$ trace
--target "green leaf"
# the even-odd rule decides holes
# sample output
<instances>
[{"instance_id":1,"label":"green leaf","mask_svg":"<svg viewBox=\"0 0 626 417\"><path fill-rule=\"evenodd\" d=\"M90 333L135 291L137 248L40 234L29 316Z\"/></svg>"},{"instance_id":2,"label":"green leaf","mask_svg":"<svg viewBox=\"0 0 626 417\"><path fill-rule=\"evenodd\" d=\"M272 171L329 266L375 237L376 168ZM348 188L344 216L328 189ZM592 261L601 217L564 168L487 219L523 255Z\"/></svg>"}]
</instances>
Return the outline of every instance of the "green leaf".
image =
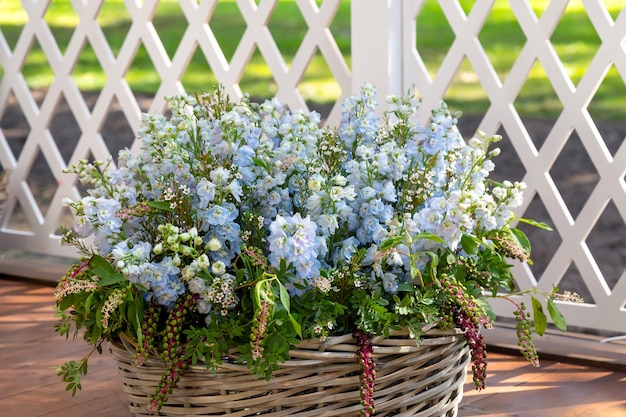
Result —
<instances>
[{"instance_id":1,"label":"green leaf","mask_svg":"<svg viewBox=\"0 0 626 417\"><path fill-rule=\"evenodd\" d=\"M461 238L461 244L464 251L468 254L476 254L478 251L478 245L475 239L467 234L463 234Z\"/></svg>"},{"instance_id":2,"label":"green leaf","mask_svg":"<svg viewBox=\"0 0 626 417\"><path fill-rule=\"evenodd\" d=\"M415 292L417 289L414 284L407 282L403 282L398 285L398 292L406 291L409 292Z\"/></svg>"},{"instance_id":3,"label":"green leaf","mask_svg":"<svg viewBox=\"0 0 626 417\"><path fill-rule=\"evenodd\" d=\"M423 232L425 233L420 233L416 235L415 235L414 239L423 239L432 240L439 243L444 244L447 242L442 238L441 237L431 233Z\"/></svg>"},{"instance_id":4,"label":"green leaf","mask_svg":"<svg viewBox=\"0 0 626 417\"><path fill-rule=\"evenodd\" d=\"M379 245L379 249L381 250L385 250L390 248L395 247L399 244L404 242L405 238L402 236L396 236L394 237L388 238L382 241Z\"/></svg>"},{"instance_id":5,"label":"green leaf","mask_svg":"<svg viewBox=\"0 0 626 417\"><path fill-rule=\"evenodd\" d=\"M385 306L389 305L389 301L386 299L381 297L376 299L376 302L378 305Z\"/></svg>"},{"instance_id":6,"label":"green leaf","mask_svg":"<svg viewBox=\"0 0 626 417\"><path fill-rule=\"evenodd\" d=\"M280 283L279 284L279 295L281 304L283 305L288 314L290 314L290 297L288 292L286 288Z\"/></svg>"},{"instance_id":7,"label":"green leaf","mask_svg":"<svg viewBox=\"0 0 626 417\"><path fill-rule=\"evenodd\" d=\"M264 169L269 170L268 164L264 161L258 158L254 157L252 157L252 162L253 160L254 165L264 168Z\"/></svg>"},{"instance_id":8,"label":"green leaf","mask_svg":"<svg viewBox=\"0 0 626 417\"><path fill-rule=\"evenodd\" d=\"M99 255L94 255L91 259L89 263L90 267L95 275L99 277L98 285L103 286L107 286L117 284L122 282L126 279L121 273L117 272L111 263L109 262L103 257Z\"/></svg>"},{"instance_id":9,"label":"green leaf","mask_svg":"<svg viewBox=\"0 0 626 417\"><path fill-rule=\"evenodd\" d=\"M171 208L171 206L169 202L165 201L148 201L147 204L150 207L158 210L170 212L175 212L175 210Z\"/></svg>"},{"instance_id":10,"label":"green leaf","mask_svg":"<svg viewBox=\"0 0 626 417\"><path fill-rule=\"evenodd\" d=\"M89 262L89 267L93 270L97 268L103 271L107 274L117 273L115 269L107 259L99 255L93 255Z\"/></svg>"},{"instance_id":11,"label":"green leaf","mask_svg":"<svg viewBox=\"0 0 626 417\"><path fill-rule=\"evenodd\" d=\"M420 298L420 303L426 305L430 305L434 304L435 300L432 298L422 298L421 300Z\"/></svg>"},{"instance_id":12,"label":"green leaf","mask_svg":"<svg viewBox=\"0 0 626 417\"><path fill-rule=\"evenodd\" d=\"M74 294L66 294L58 303L58 307L60 311L64 311L68 309L74 305Z\"/></svg>"},{"instance_id":13,"label":"green leaf","mask_svg":"<svg viewBox=\"0 0 626 417\"><path fill-rule=\"evenodd\" d=\"M279 295L281 304L283 305L294 328L299 337L302 337L302 332L300 324L292 315L290 312L290 297L288 292L286 288L279 282Z\"/></svg>"},{"instance_id":14,"label":"green leaf","mask_svg":"<svg viewBox=\"0 0 626 417\"><path fill-rule=\"evenodd\" d=\"M541 302L537 299L535 297L531 296L532 305L533 309L534 323L536 333L543 336L547 327L547 318L543 310Z\"/></svg>"},{"instance_id":15,"label":"green leaf","mask_svg":"<svg viewBox=\"0 0 626 417\"><path fill-rule=\"evenodd\" d=\"M567 325L566 321L564 317L559 310L556 303L552 299L548 299L547 303L550 316L556 326L562 331L567 331Z\"/></svg>"},{"instance_id":16,"label":"green leaf","mask_svg":"<svg viewBox=\"0 0 626 417\"><path fill-rule=\"evenodd\" d=\"M123 274L119 273L104 275L101 273L97 273L97 270L94 269L94 273L96 273L100 278L99 282L98 280L98 285L103 286L108 286L117 284L121 283L125 281L125 278Z\"/></svg>"},{"instance_id":17,"label":"green leaf","mask_svg":"<svg viewBox=\"0 0 626 417\"><path fill-rule=\"evenodd\" d=\"M144 301L141 296L137 296L136 298L128 302L127 313L127 318L132 325L135 330L137 340L141 340L143 337L141 329L142 325L141 324L142 318L140 315L142 314L144 307Z\"/></svg>"},{"instance_id":18,"label":"green leaf","mask_svg":"<svg viewBox=\"0 0 626 417\"><path fill-rule=\"evenodd\" d=\"M477 297L476 300L477 302L482 308L490 319L494 322L496 321L497 317L488 299L484 297Z\"/></svg>"},{"instance_id":19,"label":"green leaf","mask_svg":"<svg viewBox=\"0 0 626 417\"><path fill-rule=\"evenodd\" d=\"M549 231L553 231L553 230L550 226L543 222L539 222L531 219L521 218L517 219L521 222Z\"/></svg>"},{"instance_id":20,"label":"green leaf","mask_svg":"<svg viewBox=\"0 0 626 417\"><path fill-rule=\"evenodd\" d=\"M510 230L511 234L517 241L521 246L528 254L531 250L531 246L530 242L524 232L516 228L511 228Z\"/></svg>"},{"instance_id":21,"label":"green leaf","mask_svg":"<svg viewBox=\"0 0 626 417\"><path fill-rule=\"evenodd\" d=\"M85 311L89 311L94 297L94 293L90 293L88 297L86 298L85 303Z\"/></svg>"}]
</instances>

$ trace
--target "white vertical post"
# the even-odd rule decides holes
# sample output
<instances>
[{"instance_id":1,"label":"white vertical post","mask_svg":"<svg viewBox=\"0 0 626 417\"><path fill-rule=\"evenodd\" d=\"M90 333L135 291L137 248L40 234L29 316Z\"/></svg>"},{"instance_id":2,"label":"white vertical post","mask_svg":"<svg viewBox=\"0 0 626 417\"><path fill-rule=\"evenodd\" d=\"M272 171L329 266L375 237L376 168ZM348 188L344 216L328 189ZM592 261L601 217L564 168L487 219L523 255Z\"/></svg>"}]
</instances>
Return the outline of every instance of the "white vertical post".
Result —
<instances>
[{"instance_id":1,"label":"white vertical post","mask_svg":"<svg viewBox=\"0 0 626 417\"><path fill-rule=\"evenodd\" d=\"M401 25L402 9L402 2L398 0L352 0L351 5L352 77L352 86L353 92L357 92L365 82L369 82L376 87L379 95L383 97L390 93L402 93L404 87L402 83L402 29ZM385 104L381 101L381 107Z\"/></svg>"}]
</instances>

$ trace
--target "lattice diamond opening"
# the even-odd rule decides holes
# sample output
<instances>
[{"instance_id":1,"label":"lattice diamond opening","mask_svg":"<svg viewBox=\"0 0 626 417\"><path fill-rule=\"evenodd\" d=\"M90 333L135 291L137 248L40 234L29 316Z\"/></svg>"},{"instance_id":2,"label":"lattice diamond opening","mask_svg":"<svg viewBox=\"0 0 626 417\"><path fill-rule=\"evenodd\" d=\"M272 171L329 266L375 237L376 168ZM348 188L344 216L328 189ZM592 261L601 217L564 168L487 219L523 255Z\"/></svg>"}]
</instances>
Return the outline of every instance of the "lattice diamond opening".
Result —
<instances>
[{"instance_id":1,"label":"lattice diamond opening","mask_svg":"<svg viewBox=\"0 0 626 417\"><path fill-rule=\"evenodd\" d=\"M6 17L6 21L10 21L12 24L4 24L0 31L0 38L5 40L10 50L14 50L18 39L28 19L28 15L22 7L11 7L16 5L5 1L0 1L0 15ZM1 65L0 68L0 78L3 74L3 70Z\"/></svg>"},{"instance_id":2,"label":"lattice diamond opening","mask_svg":"<svg viewBox=\"0 0 626 417\"><path fill-rule=\"evenodd\" d=\"M0 120L0 129L13 155L14 159L19 159L22 150L29 134L30 134L31 128L16 98L15 94L11 91L7 99L7 104Z\"/></svg>"},{"instance_id":3,"label":"lattice diamond opening","mask_svg":"<svg viewBox=\"0 0 626 417\"><path fill-rule=\"evenodd\" d=\"M41 150L38 150L30 168L26 181L41 213L45 216L49 208L55 193L58 188L53 171L50 168L47 160Z\"/></svg>"},{"instance_id":4,"label":"lattice diamond opening","mask_svg":"<svg viewBox=\"0 0 626 417\"><path fill-rule=\"evenodd\" d=\"M44 18L54 37L57 45L64 55L75 28L79 22L79 18L71 2L64 0L51 0L44 16Z\"/></svg>"},{"instance_id":5,"label":"lattice diamond opening","mask_svg":"<svg viewBox=\"0 0 626 417\"><path fill-rule=\"evenodd\" d=\"M312 59L297 88L303 98L306 102L309 109L318 111L324 119L328 117L333 105L338 101L341 95L341 88L321 53L318 51Z\"/></svg>"},{"instance_id":6,"label":"lattice diamond opening","mask_svg":"<svg viewBox=\"0 0 626 417\"><path fill-rule=\"evenodd\" d=\"M103 1L97 16L96 21L98 25L101 29L111 50L113 55L117 57L129 31L132 21L127 9L119 7L115 2L107 1Z\"/></svg>"},{"instance_id":7,"label":"lattice diamond opening","mask_svg":"<svg viewBox=\"0 0 626 417\"><path fill-rule=\"evenodd\" d=\"M259 100L270 98L276 95L278 91L278 85L270 68L259 50L256 48L248 63L243 70L239 85L242 91L249 93L252 98Z\"/></svg>"},{"instance_id":8,"label":"lattice diamond opening","mask_svg":"<svg viewBox=\"0 0 626 417\"><path fill-rule=\"evenodd\" d=\"M613 289L626 269L626 226L624 223L625 219L621 216L612 199L607 205L585 241L597 264L609 288Z\"/></svg>"},{"instance_id":9,"label":"lattice diamond opening","mask_svg":"<svg viewBox=\"0 0 626 417\"><path fill-rule=\"evenodd\" d=\"M470 13L475 4L476 4L477 0L459 0L459 4L466 16Z\"/></svg>"},{"instance_id":10,"label":"lattice diamond opening","mask_svg":"<svg viewBox=\"0 0 626 417\"><path fill-rule=\"evenodd\" d=\"M33 228L29 222L28 217L21 204L18 199L13 206L11 210L3 211L3 217L4 227L9 230L24 232L32 232Z\"/></svg>"},{"instance_id":11,"label":"lattice diamond opening","mask_svg":"<svg viewBox=\"0 0 626 417\"><path fill-rule=\"evenodd\" d=\"M64 234L63 230L71 230L73 225L73 215L68 207L62 207L60 213L58 225L53 234L56 236L60 237Z\"/></svg>"},{"instance_id":12,"label":"lattice diamond opening","mask_svg":"<svg viewBox=\"0 0 626 417\"><path fill-rule=\"evenodd\" d=\"M218 1L210 20L209 21L209 26L220 47L223 54L227 61L231 60L246 30L247 26L245 21L235 1L231 2Z\"/></svg>"},{"instance_id":13,"label":"lattice diamond opening","mask_svg":"<svg viewBox=\"0 0 626 417\"><path fill-rule=\"evenodd\" d=\"M550 170L551 176L570 212L573 218L577 217L591 194L598 183L600 177L593 163L585 149L576 131L574 131L570 136Z\"/></svg>"},{"instance_id":14,"label":"lattice diamond opening","mask_svg":"<svg viewBox=\"0 0 626 417\"><path fill-rule=\"evenodd\" d=\"M182 76L180 80L186 92L192 94L198 92L210 91L213 87L218 85L218 80L214 73L203 52L200 48L196 48L189 64Z\"/></svg>"},{"instance_id":15,"label":"lattice diamond opening","mask_svg":"<svg viewBox=\"0 0 626 417\"><path fill-rule=\"evenodd\" d=\"M563 241L561 236L555 228L555 223L546 208L541 197L535 193L524 213L516 213L522 217L532 219L536 221L545 223L555 230L549 231L523 223L520 223L516 226L526 234L532 246L531 256L534 264L529 267L536 279L539 280L552 260ZM524 198L530 198L529 195ZM527 287L524 284L522 288Z\"/></svg>"},{"instance_id":16,"label":"lattice diamond opening","mask_svg":"<svg viewBox=\"0 0 626 417\"><path fill-rule=\"evenodd\" d=\"M515 149L511 141L511 139L504 128L500 127L497 132L503 139L493 144L490 149L498 148L502 149L500 155L494 158L495 168L489 177L496 181L501 181L505 180L522 182L526 173L526 169Z\"/></svg>"},{"instance_id":17,"label":"lattice diamond opening","mask_svg":"<svg viewBox=\"0 0 626 417\"><path fill-rule=\"evenodd\" d=\"M574 85L578 84L584 74L597 50L601 43L601 41L588 16L583 5L578 1L569 1L559 22L550 39L551 43L560 59ZM591 43L588 39L594 39Z\"/></svg>"},{"instance_id":18,"label":"lattice diamond opening","mask_svg":"<svg viewBox=\"0 0 626 417\"><path fill-rule=\"evenodd\" d=\"M626 110L620 102L619 99L626 97L626 85L625 80L616 67L612 64L587 107L590 114L594 120L602 121L611 120L626 120ZM617 149L614 145L612 154L614 154Z\"/></svg>"},{"instance_id":19,"label":"lattice diamond opening","mask_svg":"<svg viewBox=\"0 0 626 417\"><path fill-rule=\"evenodd\" d=\"M100 132L103 139L115 162L117 163L119 151L124 148L130 148L134 141L135 135L129 124L125 114L116 97L114 97L109 106L107 115L105 119Z\"/></svg>"},{"instance_id":20,"label":"lattice diamond opening","mask_svg":"<svg viewBox=\"0 0 626 417\"><path fill-rule=\"evenodd\" d=\"M415 45L418 53L429 72L430 78L435 78L451 46L455 39L455 35L448 22L439 4L435 1L426 1L419 11L415 22L416 28L416 38ZM443 25L439 24L444 21Z\"/></svg>"},{"instance_id":21,"label":"lattice diamond opening","mask_svg":"<svg viewBox=\"0 0 626 417\"><path fill-rule=\"evenodd\" d=\"M466 56L461 62L460 66L446 92L444 98L452 112L461 110L468 114L484 114L487 110L490 104L489 99L474 68Z\"/></svg>"},{"instance_id":22,"label":"lattice diamond opening","mask_svg":"<svg viewBox=\"0 0 626 417\"><path fill-rule=\"evenodd\" d=\"M550 5L550 2L536 1L531 1L530 5L535 15L538 20L542 18L543 17L543 13L547 10ZM554 6L558 4L563 4L563 0L559 2L553 2L552 6ZM566 0L566 2L568 1L570 0ZM574 0L577 1L579 0ZM555 6L558 7L560 6Z\"/></svg>"},{"instance_id":23,"label":"lattice diamond opening","mask_svg":"<svg viewBox=\"0 0 626 417\"><path fill-rule=\"evenodd\" d=\"M28 80L28 86L32 89L42 89L50 85L54 79L54 72L51 67L45 54L38 41L34 39L33 43L28 53L21 69L21 71L25 79Z\"/></svg>"},{"instance_id":24,"label":"lattice diamond opening","mask_svg":"<svg viewBox=\"0 0 626 417\"><path fill-rule=\"evenodd\" d=\"M82 132L70 107L64 97L61 97L57 103L52 119L49 126L49 130L60 153L63 158L65 163L68 164L75 148L81 136Z\"/></svg>"},{"instance_id":25,"label":"lattice diamond opening","mask_svg":"<svg viewBox=\"0 0 626 417\"><path fill-rule=\"evenodd\" d=\"M147 94L153 94L158 88L162 80L153 63L143 43L140 44L129 68L124 77L134 95Z\"/></svg>"},{"instance_id":26,"label":"lattice diamond opening","mask_svg":"<svg viewBox=\"0 0 626 417\"><path fill-rule=\"evenodd\" d=\"M614 23L615 22L622 11L626 10L620 3L621 2L610 2L608 5L601 2L601 7L603 7L608 12L612 19Z\"/></svg>"},{"instance_id":27,"label":"lattice diamond opening","mask_svg":"<svg viewBox=\"0 0 626 417\"><path fill-rule=\"evenodd\" d=\"M188 26L188 22L182 11L178 1L160 1L157 6L152 22L157 34L162 33L167 33L168 37L158 37L171 60L178 49L184 34Z\"/></svg>"},{"instance_id":28,"label":"lattice diamond opening","mask_svg":"<svg viewBox=\"0 0 626 417\"><path fill-rule=\"evenodd\" d=\"M494 68L500 80L504 82L510 73L511 69L525 44L527 40L508 2L500 2L495 4L482 27L478 37L479 40L484 49L489 61Z\"/></svg>"},{"instance_id":29,"label":"lattice diamond opening","mask_svg":"<svg viewBox=\"0 0 626 417\"><path fill-rule=\"evenodd\" d=\"M9 172L5 170L1 161L0 162L0 230L2 229L5 218L5 211L7 211L5 208L6 202L8 195L6 188L8 184L9 178Z\"/></svg>"},{"instance_id":30,"label":"lattice diamond opening","mask_svg":"<svg viewBox=\"0 0 626 417\"><path fill-rule=\"evenodd\" d=\"M270 19L267 25L272 37L276 40L275 34L286 33L290 35L286 38L282 38L281 41L276 43L287 66L291 65L294 58L301 46L304 38L309 29L300 9L296 2L282 2L278 1Z\"/></svg>"},{"instance_id":31,"label":"lattice diamond opening","mask_svg":"<svg viewBox=\"0 0 626 417\"><path fill-rule=\"evenodd\" d=\"M596 301L593 296L589 288L583 279L575 261L570 264L558 285L559 291L561 293L568 291L576 293L583 299L585 304L595 305Z\"/></svg>"},{"instance_id":32,"label":"lattice diamond opening","mask_svg":"<svg viewBox=\"0 0 626 417\"><path fill-rule=\"evenodd\" d=\"M351 55L351 26L350 24L351 2L337 0L337 9L334 17L329 27L329 29L343 57L349 60ZM319 0L318 5L319 7L323 1Z\"/></svg>"},{"instance_id":33,"label":"lattice diamond opening","mask_svg":"<svg viewBox=\"0 0 626 417\"><path fill-rule=\"evenodd\" d=\"M90 42L86 41L79 55L71 75L73 79L80 91L84 101L87 105L89 110L93 110L99 91L106 82L107 77L95 52Z\"/></svg>"},{"instance_id":34,"label":"lattice diamond opening","mask_svg":"<svg viewBox=\"0 0 626 417\"><path fill-rule=\"evenodd\" d=\"M548 76L543 66L539 61L535 60L527 78L514 101L514 106L518 113L528 115L533 118L541 119L545 121L552 120L556 120L557 116L563 111L563 104L556 93ZM536 147L540 148L548 135L543 135L543 131L530 135Z\"/></svg>"}]
</instances>

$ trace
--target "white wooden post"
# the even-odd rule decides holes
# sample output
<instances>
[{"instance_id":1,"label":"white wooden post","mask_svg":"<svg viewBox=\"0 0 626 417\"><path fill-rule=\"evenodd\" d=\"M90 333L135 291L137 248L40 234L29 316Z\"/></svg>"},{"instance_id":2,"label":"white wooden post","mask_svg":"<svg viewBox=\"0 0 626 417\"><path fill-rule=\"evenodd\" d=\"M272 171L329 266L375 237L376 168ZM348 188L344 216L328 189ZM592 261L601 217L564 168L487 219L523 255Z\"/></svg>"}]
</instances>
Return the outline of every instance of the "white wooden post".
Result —
<instances>
[{"instance_id":1,"label":"white wooden post","mask_svg":"<svg viewBox=\"0 0 626 417\"><path fill-rule=\"evenodd\" d=\"M352 89L355 94L366 81L375 86L381 98L390 93L403 93L402 76L402 29L401 25L402 3L398 0L353 0L351 4L352 74ZM381 107L385 104L383 99L380 99Z\"/></svg>"}]
</instances>

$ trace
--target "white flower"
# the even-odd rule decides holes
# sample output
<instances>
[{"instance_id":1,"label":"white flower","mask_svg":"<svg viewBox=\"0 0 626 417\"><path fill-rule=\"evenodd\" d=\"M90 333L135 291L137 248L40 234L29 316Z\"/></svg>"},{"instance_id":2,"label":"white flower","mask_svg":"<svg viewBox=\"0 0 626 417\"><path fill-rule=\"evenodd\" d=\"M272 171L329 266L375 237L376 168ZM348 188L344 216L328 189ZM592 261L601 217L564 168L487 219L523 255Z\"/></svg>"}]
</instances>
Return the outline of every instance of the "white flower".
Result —
<instances>
[{"instance_id":1,"label":"white flower","mask_svg":"<svg viewBox=\"0 0 626 417\"><path fill-rule=\"evenodd\" d=\"M206 249L210 251L216 251L220 250L222 246L220 241L216 238L212 238L207 242L206 247Z\"/></svg>"},{"instance_id":2,"label":"white flower","mask_svg":"<svg viewBox=\"0 0 626 417\"><path fill-rule=\"evenodd\" d=\"M204 270L209 269L207 268L211 265L210 264L209 260L206 254L202 254L198 257L197 261L197 265L199 269Z\"/></svg>"},{"instance_id":3,"label":"white flower","mask_svg":"<svg viewBox=\"0 0 626 417\"><path fill-rule=\"evenodd\" d=\"M211 268L211 272L215 275L223 275L226 271L226 267L223 261L217 261L212 264Z\"/></svg>"}]
</instances>

